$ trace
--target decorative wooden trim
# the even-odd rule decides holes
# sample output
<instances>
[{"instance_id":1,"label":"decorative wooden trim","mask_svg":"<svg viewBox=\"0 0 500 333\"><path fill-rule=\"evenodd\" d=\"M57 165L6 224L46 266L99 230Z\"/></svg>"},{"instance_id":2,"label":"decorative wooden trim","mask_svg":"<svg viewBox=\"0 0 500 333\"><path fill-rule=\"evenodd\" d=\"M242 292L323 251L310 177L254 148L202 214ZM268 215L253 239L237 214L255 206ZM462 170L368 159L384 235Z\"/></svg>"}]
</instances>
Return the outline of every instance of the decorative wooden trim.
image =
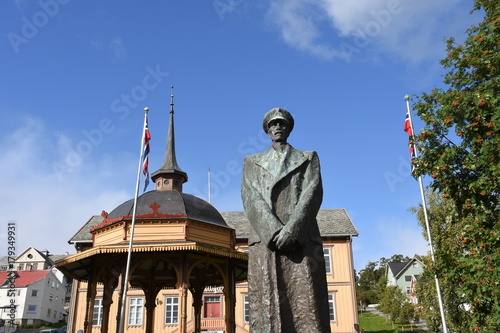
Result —
<instances>
[{"instance_id":1,"label":"decorative wooden trim","mask_svg":"<svg viewBox=\"0 0 500 333\"><path fill-rule=\"evenodd\" d=\"M136 219L173 219L185 218L189 217L185 214L171 214L155 212L150 212L152 213L140 214L136 215ZM98 225L97 225L90 230L91 233L97 231L106 227L114 224L120 221L124 221L125 222L132 219L132 215L124 216L112 219L106 219Z\"/></svg>"},{"instance_id":2,"label":"decorative wooden trim","mask_svg":"<svg viewBox=\"0 0 500 333\"><path fill-rule=\"evenodd\" d=\"M132 252L156 252L179 251L197 251L235 259L248 260L248 254L246 253L230 250L220 249L197 244L196 242L185 242L181 243L145 244L137 245L133 245ZM98 246L85 251L74 254L59 260L56 263L56 267L82 260L89 257L101 254L116 253L123 253L128 252L128 244L121 244L119 245L115 245L111 247L107 246Z\"/></svg>"}]
</instances>

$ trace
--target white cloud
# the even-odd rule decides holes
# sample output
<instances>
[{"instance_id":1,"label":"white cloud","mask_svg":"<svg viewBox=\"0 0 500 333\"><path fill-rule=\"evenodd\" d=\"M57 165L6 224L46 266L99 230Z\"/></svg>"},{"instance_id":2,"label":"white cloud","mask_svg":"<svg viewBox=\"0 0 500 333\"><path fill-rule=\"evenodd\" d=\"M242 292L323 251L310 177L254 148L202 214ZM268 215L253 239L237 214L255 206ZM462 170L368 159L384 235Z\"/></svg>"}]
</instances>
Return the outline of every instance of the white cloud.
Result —
<instances>
[{"instance_id":1,"label":"white cloud","mask_svg":"<svg viewBox=\"0 0 500 333\"><path fill-rule=\"evenodd\" d=\"M361 270L369 261L374 262L383 257L388 258L395 254L401 254L407 256L412 257L416 254L421 255L425 255L429 250L426 240L422 237L422 229L417 225L417 221L413 218L401 219L394 217L380 217L369 224L358 224L356 225L360 234L353 242L353 252L355 260L355 267L357 271Z\"/></svg>"},{"instance_id":2,"label":"white cloud","mask_svg":"<svg viewBox=\"0 0 500 333\"><path fill-rule=\"evenodd\" d=\"M349 61L354 55L363 55L384 54L415 63L425 60L443 56L444 45L443 38L451 36L461 36L477 17L469 15L471 3L461 0L423 1L399 0L325 0L318 1L304 0L273 0L270 5L267 17L279 30L284 41L295 48L325 59L342 58Z\"/></svg>"},{"instance_id":3,"label":"white cloud","mask_svg":"<svg viewBox=\"0 0 500 333\"><path fill-rule=\"evenodd\" d=\"M308 0L291 0L283 1L271 1L267 16L268 21L275 25L280 29L281 35L284 41L292 46L324 59L341 58L346 57L343 53L320 41L321 34L315 20L314 8Z\"/></svg>"},{"instance_id":4,"label":"white cloud","mask_svg":"<svg viewBox=\"0 0 500 333\"><path fill-rule=\"evenodd\" d=\"M111 41L108 46L108 48L111 52L112 53L115 60L122 60L125 58L126 50L125 46L123 42L123 39L119 37L114 37Z\"/></svg>"},{"instance_id":5,"label":"white cloud","mask_svg":"<svg viewBox=\"0 0 500 333\"><path fill-rule=\"evenodd\" d=\"M388 0L373 0L341 1L324 0L320 1L320 6L325 10L333 25L340 33L341 36L359 35L359 29L363 29L364 25L369 21L373 19L371 16L371 12L378 11Z\"/></svg>"},{"instance_id":6,"label":"white cloud","mask_svg":"<svg viewBox=\"0 0 500 333\"><path fill-rule=\"evenodd\" d=\"M123 38L115 36L112 40L106 41L101 38L93 37L89 39L85 37L79 37L83 40L87 42L90 47L101 52L106 52L112 55L113 60L124 60L126 55L126 48L124 43Z\"/></svg>"},{"instance_id":7,"label":"white cloud","mask_svg":"<svg viewBox=\"0 0 500 333\"><path fill-rule=\"evenodd\" d=\"M0 243L5 244L6 221L17 221L17 242L16 247L18 253L29 246L33 246L39 249L47 248L52 254L75 250L66 243L69 239L92 215L100 214L102 210L110 210L131 197L124 189L114 188L111 185L124 174L123 170L112 171L117 167L129 165L130 158L118 154L113 159L97 158L83 162L82 167L76 170L61 182L50 165L58 158L61 142L68 139L63 135L58 138L52 135L41 120L27 118L20 127L0 138L0 151L4 157L0 161L0 189L0 209L5 230L0 230ZM0 249L0 255L7 250L7 247Z\"/></svg>"},{"instance_id":8,"label":"white cloud","mask_svg":"<svg viewBox=\"0 0 500 333\"><path fill-rule=\"evenodd\" d=\"M429 251L426 240L422 237L422 229L417 225L417 221L415 219L403 220L392 218L389 218L378 221L377 228L379 230L381 237L381 242L385 244L385 248L389 255L401 253L411 257L415 254L425 255Z\"/></svg>"}]
</instances>

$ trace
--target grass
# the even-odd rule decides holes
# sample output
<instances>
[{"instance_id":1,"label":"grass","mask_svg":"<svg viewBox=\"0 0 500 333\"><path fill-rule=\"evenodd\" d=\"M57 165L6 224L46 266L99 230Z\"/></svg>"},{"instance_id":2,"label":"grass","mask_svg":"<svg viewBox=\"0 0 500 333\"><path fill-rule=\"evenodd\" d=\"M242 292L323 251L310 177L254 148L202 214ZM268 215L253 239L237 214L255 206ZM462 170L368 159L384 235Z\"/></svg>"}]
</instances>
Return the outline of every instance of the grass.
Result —
<instances>
[{"instance_id":1,"label":"grass","mask_svg":"<svg viewBox=\"0 0 500 333\"><path fill-rule=\"evenodd\" d=\"M361 332L380 333L392 333L397 332L401 330L411 330L421 333L425 333L425 331L419 328L414 326L411 329L410 325L403 325L404 329L403 329L401 324L397 322L394 324L394 329L389 319L386 324L386 318L367 312L359 312L359 319Z\"/></svg>"}]
</instances>

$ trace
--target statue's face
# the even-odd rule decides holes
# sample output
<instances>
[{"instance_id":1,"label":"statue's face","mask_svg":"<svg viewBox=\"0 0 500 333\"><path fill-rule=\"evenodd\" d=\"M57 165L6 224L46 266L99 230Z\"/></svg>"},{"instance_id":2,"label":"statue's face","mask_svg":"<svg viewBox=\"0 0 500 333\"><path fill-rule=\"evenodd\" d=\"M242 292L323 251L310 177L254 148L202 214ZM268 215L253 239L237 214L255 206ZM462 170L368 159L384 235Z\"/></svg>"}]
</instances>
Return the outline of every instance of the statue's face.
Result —
<instances>
[{"instance_id":1,"label":"statue's face","mask_svg":"<svg viewBox=\"0 0 500 333\"><path fill-rule=\"evenodd\" d=\"M286 142L287 139L290 133L287 122L282 119L274 119L269 122L268 127L268 135L274 143L275 142Z\"/></svg>"}]
</instances>

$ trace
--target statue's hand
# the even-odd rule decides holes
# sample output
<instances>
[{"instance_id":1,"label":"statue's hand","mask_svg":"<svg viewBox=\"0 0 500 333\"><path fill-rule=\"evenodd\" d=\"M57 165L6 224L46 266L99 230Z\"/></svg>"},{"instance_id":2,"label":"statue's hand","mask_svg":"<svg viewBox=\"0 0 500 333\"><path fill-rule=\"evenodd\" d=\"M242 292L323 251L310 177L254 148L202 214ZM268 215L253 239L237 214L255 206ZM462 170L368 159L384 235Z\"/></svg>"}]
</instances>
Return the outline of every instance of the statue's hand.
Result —
<instances>
[{"instance_id":1,"label":"statue's hand","mask_svg":"<svg viewBox=\"0 0 500 333\"><path fill-rule=\"evenodd\" d=\"M279 232L278 237L276 241L276 245L277 249L281 251L288 252L295 250L297 247L298 243L297 241L289 231L282 229L280 233Z\"/></svg>"}]
</instances>

